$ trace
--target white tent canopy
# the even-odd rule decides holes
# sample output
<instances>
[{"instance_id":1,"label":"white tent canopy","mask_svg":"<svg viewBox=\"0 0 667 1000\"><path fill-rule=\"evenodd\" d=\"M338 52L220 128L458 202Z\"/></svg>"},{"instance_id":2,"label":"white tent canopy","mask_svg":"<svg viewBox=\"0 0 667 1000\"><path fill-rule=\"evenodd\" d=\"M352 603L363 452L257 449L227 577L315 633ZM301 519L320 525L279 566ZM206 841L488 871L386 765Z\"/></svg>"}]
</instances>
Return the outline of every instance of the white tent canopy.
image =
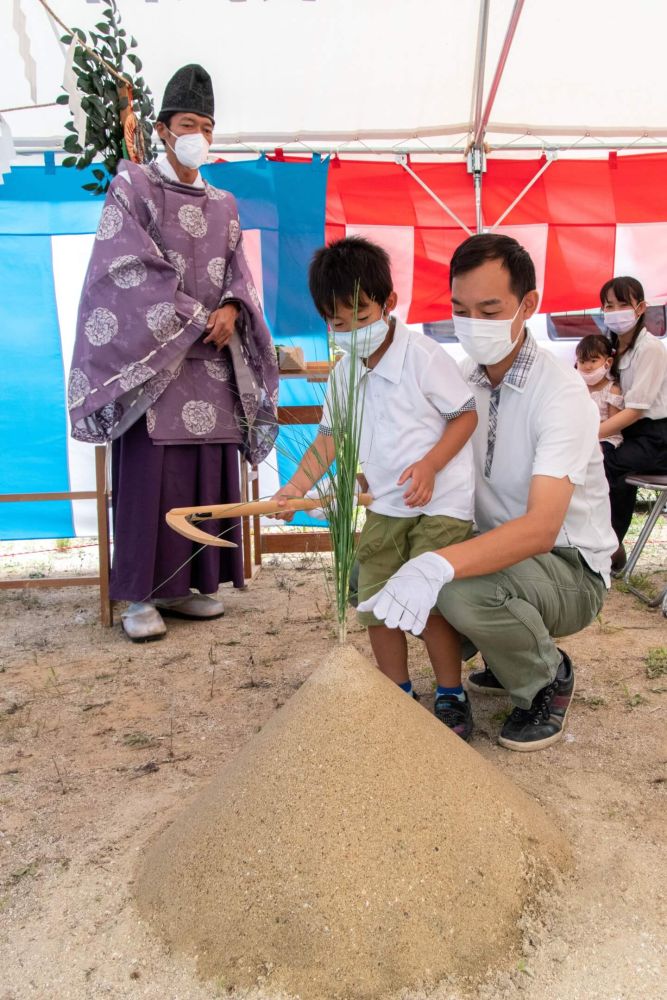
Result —
<instances>
[{"instance_id":1,"label":"white tent canopy","mask_svg":"<svg viewBox=\"0 0 667 1000\"><path fill-rule=\"evenodd\" d=\"M216 143L222 147L272 148L277 145L358 152L396 148L418 152L464 150L473 138L508 149L571 148L578 154L598 148L667 148L667 104L664 80L664 48L667 35L667 4L662 0L468 0L196 0L118 0L125 28L138 39L144 77L154 92L157 108L168 77L182 64L199 61L212 73L216 92ZM1 109L52 102L61 91L65 54L57 29L39 0L7 0L0 6ZM68 113L61 106L6 113L18 148L60 148ZM89 29L98 20L105 0L49 0L49 6L66 25Z\"/></svg>"}]
</instances>

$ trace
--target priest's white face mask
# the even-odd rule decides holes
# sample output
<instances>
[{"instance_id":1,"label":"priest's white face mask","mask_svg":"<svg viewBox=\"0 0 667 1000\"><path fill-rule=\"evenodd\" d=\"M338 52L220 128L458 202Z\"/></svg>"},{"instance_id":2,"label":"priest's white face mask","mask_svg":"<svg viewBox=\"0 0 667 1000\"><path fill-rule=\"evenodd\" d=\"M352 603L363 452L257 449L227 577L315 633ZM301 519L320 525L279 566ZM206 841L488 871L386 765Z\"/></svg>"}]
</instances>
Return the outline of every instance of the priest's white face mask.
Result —
<instances>
[{"instance_id":1,"label":"priest's white face mask","mask_svg":"<svg viewBox=\"0 0 667 1000\"><path fill-rule=\"evenodd\" d=\"M169 129L166 129L175 140L173 145L167 143L173 151L180 164L188 169L199 169L208 160L209 143L206 137L200 132L177 135Z\"/></svg>"}]
</instances>

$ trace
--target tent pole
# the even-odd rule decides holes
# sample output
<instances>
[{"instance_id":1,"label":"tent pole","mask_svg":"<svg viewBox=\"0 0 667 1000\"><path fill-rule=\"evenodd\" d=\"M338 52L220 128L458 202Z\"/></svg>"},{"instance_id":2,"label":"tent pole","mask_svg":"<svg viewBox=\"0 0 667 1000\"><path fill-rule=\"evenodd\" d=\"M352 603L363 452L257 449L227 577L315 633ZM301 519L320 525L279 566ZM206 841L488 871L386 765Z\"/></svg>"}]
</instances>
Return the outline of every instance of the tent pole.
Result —
<instances>
[{"instance_id":1,"label":"tent pole","mask_svg":"<svg viewBox=\"0 0 667 1000\"><path fill-rule=\"evenodd\" d=\"M480 146L483 141L485 132L489 121L492 109L506 63L514 38L519 19L524 5L524 0L515 0L511 16L485 106L480 118L475 120L475 127L473 140L474 146Z\"/></svg>"},{"instance_id":2,"label":"tent pole","mask_svg":"<svg viewBox=\"0 0 667 1000\"><path fill-rule=\"evenodd\" d=\"M474 138L479 132L482 119L482 108L488 32L488 25L490 6L490 0L480 0L480 6L471 107L472 133ZM468 169L473 178L475 207L476 233L481 232L482 224L482 174L484 167L484 152L473 137L473 142L468 151Z\"/></svg>"},{"instance_id":3,"label":"tent pole","mask_svg":"<svg viewBox=\"0 0 667 1000\"><path fill-rule=\"evenodd\" d=\"M480 0L480 6L472 92L471 97L471 111L470 116L473 135L476 134L478 124L481 120L484 78L488 32L488 25L490 5L490 0Z\"/></svg>"},{"instance_id":4,"label":"tent pole","mask_svg":"<svg viewBox=\"0 0 667 1000\"><path fill-rule=\"evenodd\" d=\"M473 179L475 203L475 218L476 232L481 234L483 226L482 205L482 176L486 169L485 148L473 146L469 151L467 157L468 172L472 174Z\"/></svg>"},{"instance_id":5,"label":"tent pole","mask_svg":"<svg viewBox=\"0 0 667 1000\"><path fill-rule=\"evenodd\" d=\"M485 131L515 33L519 18L524 4L524 0L515 0L514 5L488 96L482 113L484 73L484 65L486 54L486 41L488 30L488 7L482 0L484 9L480 8L480 34L482 30L481 24L483 13L485 18L483 42L478 39L478 50L476 64L476 75L474 87L475 108L473 126L473 139L468 155L468 170L472 173L475 197L476 231L481 234L483 227L482 198L483 174L486 169L486 154L484 146Z\"/></svg>"}]
</instances>

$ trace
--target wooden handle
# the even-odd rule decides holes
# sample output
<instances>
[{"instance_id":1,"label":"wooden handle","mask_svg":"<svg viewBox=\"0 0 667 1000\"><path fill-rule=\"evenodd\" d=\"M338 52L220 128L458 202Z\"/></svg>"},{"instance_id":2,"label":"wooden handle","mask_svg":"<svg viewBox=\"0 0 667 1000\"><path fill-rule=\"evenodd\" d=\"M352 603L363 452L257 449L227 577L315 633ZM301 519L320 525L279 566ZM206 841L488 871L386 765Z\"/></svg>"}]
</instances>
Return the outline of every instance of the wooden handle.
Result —
<instances>
[{"instance_id":1,"label":"wooden handle","mask_svg":"<svg viewBox=\"0 0 667 1000\"><path fill-rule=\"evenodd\" d=\"M276 500L271 499L256 501L233 503L196 507L175 508L169 511L169 515L182 516L187 516L191 523L207 520L274 514L282 511L287 512L307 511L320 508L328 498L292 498L286 500L284 505L279 506ZM369 493L359 495L358 500L359 506L367 506L371 503L373 498Z\"/></svg>"}]
</instances>

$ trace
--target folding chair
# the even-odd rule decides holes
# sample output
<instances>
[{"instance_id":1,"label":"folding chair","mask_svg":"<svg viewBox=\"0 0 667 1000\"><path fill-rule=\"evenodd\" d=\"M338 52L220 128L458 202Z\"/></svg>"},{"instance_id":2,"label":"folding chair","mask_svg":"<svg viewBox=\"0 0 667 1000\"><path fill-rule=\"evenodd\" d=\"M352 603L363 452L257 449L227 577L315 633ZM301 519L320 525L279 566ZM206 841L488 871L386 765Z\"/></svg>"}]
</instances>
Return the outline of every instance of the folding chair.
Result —
<instances>
[{"instance_id":1,"label":"folding chair","mask_svg":"<svg viewBox=\"0 0 667 1000\"><path fill-rule=\"evenodd\" d=\"M657 523L665 510L667 503L667 475L654 475L632 474L624 477L627 484L654 491L657 495L628 559L622 577L623 582L627 589L650 607L655 608L661 605L663 615L667 618L667 586L656 598L651 598L631 584L630 580L643 549Z\"/></svg>"}]
</instances>

